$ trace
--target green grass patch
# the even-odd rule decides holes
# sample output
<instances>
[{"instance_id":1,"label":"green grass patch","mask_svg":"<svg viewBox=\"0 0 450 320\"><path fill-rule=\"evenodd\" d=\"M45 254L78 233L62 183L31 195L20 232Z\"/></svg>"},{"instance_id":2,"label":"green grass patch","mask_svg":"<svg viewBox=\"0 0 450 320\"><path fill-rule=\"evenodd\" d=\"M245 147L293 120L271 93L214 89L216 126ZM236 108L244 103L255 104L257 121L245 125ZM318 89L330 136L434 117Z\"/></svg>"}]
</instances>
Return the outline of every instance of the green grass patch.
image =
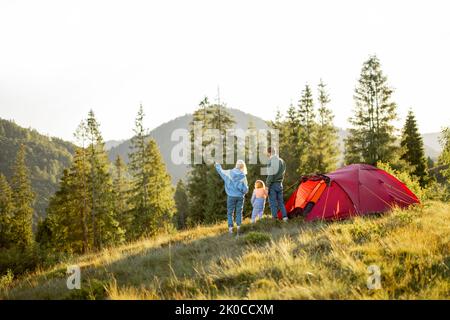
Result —
<instances>
[{"instance_id":1,"label":"green grass patch","mask_svg":"<svg viewBox=\"0 0 450 320\"><path fill-rule=\"evenodd\" d=\"M271 238L271 235L265 232L251 231L240 238L242 242L246 244L257 245L262 245L268 242L270 242Z\"/></svg>"}]
</instances>

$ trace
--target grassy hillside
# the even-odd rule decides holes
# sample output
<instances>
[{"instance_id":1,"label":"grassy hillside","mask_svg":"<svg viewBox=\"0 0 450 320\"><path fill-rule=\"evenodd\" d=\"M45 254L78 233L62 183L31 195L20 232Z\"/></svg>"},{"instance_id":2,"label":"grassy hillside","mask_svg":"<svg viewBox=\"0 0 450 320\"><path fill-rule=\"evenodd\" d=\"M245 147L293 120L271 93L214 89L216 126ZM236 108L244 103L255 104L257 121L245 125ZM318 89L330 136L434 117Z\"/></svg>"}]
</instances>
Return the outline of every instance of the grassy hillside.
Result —
<instances>
[{"instance_id":1,"label":"grassy hillside","mask_svg":"<svg viewBox=\"0 0 450 320\"><path fill-rule=\"evenodd\" d=\"M36 201L34 207L38 216L44 217L49 198L56 192L60 176L65 168L70 165L75 146L71 143L57 138L53 138L40 134L35 130L23 128L10 121L4 120L0 118L0 171L10 180L13 174L13 168L19 146L23 143L26 147L26 162L31 174L32 187L36 194Z\"/></svg>"},{"instance_id":2,"label":"grassy hillside","mask_svg":"<svg viewBox=\"0 0 450 320\"><path fill-rule=\"evenodd\" d=\"M390 214L332 223L305 223L299 219L293 220L286 224L266 219L254 226L246 224L243 235L238 239L227 234L225 224L198 228L105 250L100 253L83 256L12 282L5 277L0 282L3 289L0 297L6 299L237 299L447 299L450 295L450 205L439 202L428 202L423 205L406 210L395 210ZM65 271L68 264L78 264L82 269L82 290L70 291L66 289ZM382 290L367 290L368 266L373 264L380 266Z\"/></svg>"}]
</instances>

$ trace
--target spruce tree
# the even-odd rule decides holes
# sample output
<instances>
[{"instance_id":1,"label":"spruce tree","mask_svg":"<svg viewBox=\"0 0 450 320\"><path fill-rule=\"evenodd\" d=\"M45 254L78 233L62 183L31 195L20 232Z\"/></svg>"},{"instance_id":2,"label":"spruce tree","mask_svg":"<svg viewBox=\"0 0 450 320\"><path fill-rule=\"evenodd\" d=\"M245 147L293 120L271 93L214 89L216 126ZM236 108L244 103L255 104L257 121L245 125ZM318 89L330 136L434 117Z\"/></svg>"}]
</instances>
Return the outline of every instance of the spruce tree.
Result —
<instances>
[{"instance_id":1,"label":"spruce tree","mask_svg":"<svg viewBox=\"0 0 450 320\"><path fill-rule=\"evenodd\" d=\"M117 220L121 228L125 233L128 240L130 235L133 217L130 210L128 202L129 191L130 187L128 176L127 167L125 163L119 155L118 155L114 163L114 169L115 167L113 182L114 205L115 215Z\"/></svg>"},{"instance_id":2,"label":"spruce tree","mask_svg":"<svg viewBox=\"0 0 450 320\"><path fill-rule=\"evenodd\" d=\"M59 189L50 200L47 217L41 225L39 236L42 245L49 246L59 251L82 253L100 249L104 246L118 244L124 240L123 231L120 227L115 216L113 188L109 165L103 143L98 124L92 111L88 115L87 121L82 121L75 134L80 146L76 150L71 167L63 172L59 185Z\"/></svg>"},{"instance_id":3,"label":"spruce tree","mask_svg":"<svg viewBox=\"0 0 450 320\"><path fill-rule=\"evenodd\" d=\"M207 193L204 205L205 218L204 222L209 223L214 223L226 219L227 215L227 210L226 201L227 197L224 190L224 182L217 172L213 164L204 163L207 168L206 184L204 186L206 187ZM222 162L225 163L225 144L226 130L232 128L235 122L231 114L227 111L223 105L219 104L210 105L211 115L207 124L207 129L216 129L220 132L223 148L223 153ZM225 164L222 166L226 169L230 169L234 168L234 164L238 159L234 158L234 163L230 164ZM206 137L206 146L216 142L213 140L208 140ZM235 155L237 146L235 142Z\"/></svg>"},{"instance_id":4,"label":"spruce tree","mask_svg":"<svg viewBox=\"0 0 450 320\"><path fill-rule=\"evenodd\" d=\"M303 129L302 140L308 143L310 143L315 123L315 116L314 103L312 91L309 85L305 85L305 89L302 91L302 95L298 106L298 110L300 125Z\"/></svg>"},{"instance_id":5,"label":"spruce tree","mask_svg":"<svg viewBox=\"0 0 450 320\"><path fill-rule=\"evenodd\" d=\"M313 156L312 161L315 162L311 164L314 168L316 172L323 173L334 171L336 169L338 152L338 140L337 131L333 123L334 116L332 110L327 107L330 102L330 98L326 90L326 86L321 80L318 86L318 101L319 105L318 112L318 122L316 128L313 133L311 151Z\"/></svg>"},{"instance_id":6,"label":"spruce tree","mask_svg":"<svg viewBox=\"0 0 450 320\"><path fill-rule=\"evenodd\" d=\"M131 141L131 151L129 155L130 160L129 167L132 178L129 201L133 220L130 235L135 238L152 235L165 228L170 224L174 211L173 189L171 185L171 180L168 174L163 160L158 147L155 141L147 137L143 121L145 115L141 104L135 123L134 136Z\"/></svg>"},{"instance_id":7,"label":"spruce tree","mask_svg":"<svg viewBox=\"0 0 450 320\"><path fill-rule=\"evenodd\" d=\"M301 173L300 166L303 153L302 144L301 142L303 138L302 135L303 131L300 125L301 122L299 110L296 109L293 104L290 104L286 116L285 123L282 125L284 134L280 139L280 149L279 154L285 161L287 165L285 179L286 185L291 185L297 181Z\"/></svg>"},{"instance_id":8,"label":"spruce tree","mask_svg":"<svg viewBox=\"0 0 450 320\"><path fill-rule=\"evenodd\" d=\"M165 229L170 226L174 212L175 205L173 197L174 193L171 183L171 179L167 172L166 168L158 147L154 139L149 139L146 149L145 155L146 159L143 170L146 176L146 184L145 189L148 194L144 195L137 193L134 197L145 198L145 207L137 207L134 211L132 231L135 238L146 236L152 236ZM143 201L135 198L136 203L143 205ZM137 185L142 183L138 180Z\"/></svg>"},{"instance_id":9,"label":"spruce tree","mask_svg":"<svg viewBox=\"0 0 450 320\"><path fill-rule=\"evenodd\" d=\"M188 199L186 187L182 179L180 179L177 184L175 193L174 197L176 208L176 212L174 221L177 229L186 229L186 223L187 215L189 208L188 209L189 204Z\"/></svg>"},{"instance_id":10,"label":"spruce tree","mask_svg":"<svg viewBox=\"0 0 450 320\"><path fill-rule=\"evenodd\" d=\"M90 163L86 162L87 153L87 149L78 148L74 157L73 163L69 171L64 174L60 184L60 189L55 200L57 205L56 212L59 215L58 222L54 227L64 229L68 227L66 235L60 235L68 237L62 243L66 242L66 247L70 248L70 251L86 253L88 251L97 249L94 239L98 238L94 233L94 229L90 218L92 215L92 189L89 185L89 176L91 173ZM57 235L59 231L53 231Z\"/></svg>"},{"instance_id":11,"label":"spruce tree","mask_svg":"<svg viewBox=\"0 0 450 320\"><path fill-rule=\"evenodd\" d=\"M416 120L413 111L409 110L403 130L402 134L401 145L404 151L401 156L401 159L407 161L413 168L412 174L418 178L421 186L424 187L427 182L427 161L425 155L423 141L418 129Z\"/></svg>"},{"instance_id":12,"label":"spruce tree","mask_svg":"<svg viewBox=\"0 0 450 320\"><path fill-rule=\"evenodd\" d=\"M302 130L300 126L299 112L295 106L291 102L284 116L278 109L274 121L269 121L268 126L278 131L279 137L279 148L278 153L281 158L284 159L287 165L286 169L285 180L284 178L285 185L291 185L297 181L299 177L299 171L301 156L303 151L300 143ZM261 165L266 166L266 162Z\"/></svg>"},{"instance_id":13,"label":"spruce tree","mask_svg":"<svg viewBox=\"0 0 450 320\"><path fill-rule=\"evenodd\" d=\"M18 151L14 168L14 174L12 178L11 185L13 193L13 201L14 207L13 222L11 225L11 232L14 243L20 248L25 249L31 246L33 242L33 237L32 224L34 209L33 211L33 206L35 198L35 195L32 189L29 172L25 162L26 154L25 146L21 145Z\"/></svg>"},{"instance_id":14,"label":"spruce tree","mask_svg":"<svg viewBox=\"0 0 450 320\"><path fill-rule=\"evenodd\" d=\"M207 97L205 97L199 104L199 108L193 112L193 119L190 125L191 153L191 169L188 176L187 183L187 188L189 203L189 210L186 220L187 226L193 226L205 221L205 208L204 204L208 191L205 187L206 181L208 174L208 167L203 163L203 157L201 163L196 163L195 152L201 153L207 144L203 139L204 133L208 125L212 110ZM200 132L195 132L195 125L201 125ZM201 138L201 144L199 141Z\"/></svg>"},{"instance_id":15,"label":"spruce tree","mask_svg":"<svg viewBox=\"0 0 450 320\"><path fill-rule=\"evenodd\" d=\"M147 232L149 234L154 234L160 231L166 230L171 228L173 219L175 212L174 189L172 185L172 181L171 177L168 173L165 163L155 139L150 139L148 143L148 149L151 167L149 178L149 186L151 189L149 201L151 217L151 221L154 221L155 228L149 228Z\"/></svg>"},{"instance_id":16,"label":"spruce tree","mask_svg":"<svg viewBox=\"0 0 450 320\"><path fill-rule=\"evenodd\" d=\"M387 77L383 74L379 59L375 56L371 56L363 65L354 96L355 105L354 114L349 120L352 126L349 131L349 135L345 142L346 146L345 155L346 163L362 162L374 165L379 161L388 162L393 158L396 151L396 144L395 129L392 123L396 118L396 105L392 100L392 96L393 90L388 86Z\"/></svg>"},{"instance_id":17,"label":"spruce tree","mask_svg":"<svg viewBox=\"0 0 450 320\"><path fill-rule=\"evenodd\" d=\"M260 162L262 161L259 158L259 150L261 147L259 144L261 138L258 131L255 126L254 122L249 120L248 131L250 134L246 141L246 161L248 173L247 176L247 180L249 184L249 192L247 196L248 200L244 202L244 212L245 216L251 216L252 210L252 206L250 200L254 187L256 180L265 180L261 173L262 168L268 164ZM251 162L250 160L254 160L258 160L256 164ZM256 150L256 154L252 153Z\"/></svg>"},{"instance_id":18,"label":"spruce tree","mask_svg":"<svg viewBox=\"0 0 450 320\"><path fill-rule=\"evenodd\" d=\"M87 159L87 152L86 148L87 144L87 128L85 120L82 120L75 132L74 135L81 147L76 150L76 152L71 170L71 174L74 179L74 187L75 191L74 195L79 199L73 204L79 207L80 215L79 220L81 223L83 238L81 251L84 253L88 252L92 247L90 239L89 224L88 220L89 218L90 207L89 203L90 197L89 195L91 190L88 185L88 176L89 169ZM61 181L64 187L64 180ZM49 224L49 228L51 231L51 227Z\"/></svg>"},{"instance_id":19,"label":"spruce tree","mask_svg":"<svg viewBox=\"0 0 450 320\"><path fill-rule=\"evenodd\" d=\"M188 178L188 188L189 208L188 215L186 221L188 226L192 227L205 221L205 203L208 191L205 185L206 185L207 177L209 173L208 166L201 164L193 164L190 172Z\"/></svg>"},{"instance_id":20,"label":"spruce tree","mask_svg":"<svg viewBox=\"0 0 450 320\"><path fill-rule=\"evenodd\" d=\"M203 158L200 164L193 162L189 175L187 185L189 200L189 211L187 221L189 226L195 225L200 223L217 221L226 217L226 197L223 191L223 182L211 163L207 164ZM194 112L192 121L190 125L190 130L191 142L193 146L191 159L194 160L194 151L197 147L202 152L205 148L211 145L214 141L205 135L207 129L218 129L221 135L220 139L225 142L225 131L233 126L234 122L232 117L223 105L215 104L211 105L206 97L200 104L198 109ZM194 123L201 124L200 132L194 133ZM201 145L197 145L200 138L202 142ZM194 135L199 133L200 137Z\"/></svg>"},{"instance_id":21,"label":"spruce tree","mask_svg":"<svg viewBox=\"0 0 450 320\"><path fill-rule=\"evenodd\" d=\"M74 157L74 163L70 169L65 169L61 178L58 190L50 200L46 219L41 226L39 240L40 244L45 247L49 247L56 251L62 252L79 253L85 253L93 249L93 235L89 217L90 209L84 208L84 198L91 194L84 195L84 192L88 192L83 185L83 175L88 173L87 169L81 167L80 149Z\"/></svg>"},{"instance_id":22,"label":"spruce tree","mask_svg":"<svg viewBox=\"0 0 450 320\"><path fill-rule=\"evenodd\" d=\"M146 156L147 151L146 148L146 139L147 133L146 133L143 121L145 115L141 104L135 121L134 135L131 140L129 158L130 159L129 166L130 172L133 178L132 192L133 196L133 204L134 210L139 210L139 208L145 208L147 204L148 190L147 191L148 181L148 172L144 170L147 161Z\"/></svg>"},{"instance_id":23,"label":"spruce tree","mask_svg":"<svg viewBox=\"0 0 450 320\"><path fill-rule=\"evenodd\" d=\"M114 217L112 206L113 197L111 183L99 190L107 193L100 196L97 194L96 202L93 207L92 190L89 185L89 177L91 172L90 164L84 161L86 149L78 148L74 157L73 164L69 169L65 170L59 184L59 189L50 200L49 207L47 211L47 218L41 226L40 239L40 243L45 246L54 248L55 250L67 252L84 253L94 250L99 250L98 243L93 241L96 237L104 245L113 245L121 243L123 239L123 233ZM94 231L92 217L92 207L97 208L96 223L96 235ZM104 201L108 201L112 205L101 203ZM103 211L104 209L111 207L110 211Z\"/></svg>"},{"instance_id":24,"label":"spruce tree","mask_svg":"<svg viewBox=\"0 0 450 320\"><path fill-rule=\"evenodd\" d=\"M279 131L280 143L284 140L284 133L283 129L285 128L283 116L278 107L275 115L275 119L272 121L267 121L267 125L271 128ZM292 102L291 105L292 107Z\"/></svg>"},{"instance_id":25,"label":"spruce tree","mask_svg":"<svg viewBox=\"0 0 450 320\"><path fill-rule=\"evenodd\" d=\"M147 133L146 133L143 121L145 116L142 104L141 103L135 122L134 135L131 140L129 158L130 159L129 168L132 179L129 202L132 212L133 220L142 215L146 215L146 211L148 207L148 182L149 178L148 167L148 159L146 156L148 152L146 142ZM136 230L132 230L133 237L138 237L140 233Z\"/></svg>"},{"instance_id":26,"label":"spruce tree","mask_svg":"<svg viewBox=\"0 0 450 320\"><path fill-rule=\"evenodd\" d=\"M300 126L299 131L301 135L298 148L301 150L300 155L300 162L297 171L298 176L305 174L315 173L316 165L316 160L313 155L313 146L312 142L314 133L316 128L315 119L314 103L312 91L309 85L306 85L304 90L302 91L302 95L298 105L299 123Z\"/></svg>"},{"instance_id":27,"label":"spruce tree","mask_svg":"<svg viewBox=\"0 0 450 320\"><path fill-rule=\"evenodd\" d=\"M88 179L88 184L91 190L91 219L93 234L93 243L95 249L100 249L105 245L113 243L120 243L123 239L123 230L121 230L116 219L113 204L113 197L112 182L111 178L108 157L105 149L105 145L100 130L100 125L96 119L92 109L88 114L86 125L86 134L88 141L87 156L90 166L90 173Z\"/></svg>"},{"instance_id":28,"label":"spruce tree","mask_svg":"<svg viewBox=\"0 0 450 320\"><path fill-rule=\"evenodd\" d=\"M13 243L11 232L11 229L13 221L13 214L14 210L13 201L13 197L11 188L5 176L0 173L0 248L6 248L10 247Z\"/></svg>"}]
</instances>

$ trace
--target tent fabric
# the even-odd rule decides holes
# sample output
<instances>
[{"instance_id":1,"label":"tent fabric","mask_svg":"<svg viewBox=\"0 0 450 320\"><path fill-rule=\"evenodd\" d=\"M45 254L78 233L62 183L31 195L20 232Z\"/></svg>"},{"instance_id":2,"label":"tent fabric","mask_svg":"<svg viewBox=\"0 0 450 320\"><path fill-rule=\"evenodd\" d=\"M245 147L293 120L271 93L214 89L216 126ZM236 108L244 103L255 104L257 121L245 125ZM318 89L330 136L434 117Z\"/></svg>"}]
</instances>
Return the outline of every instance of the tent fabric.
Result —
<instances>
[{"instance_id":1,"label":"tent fabric","mask_svg":"<svg viewBox=\"0 0 450 320\"><path fill-rule=\"evenodd\" d=\"M326 187L322 179L316 181L312 180L308 180L301 184L301 185L295 192L295 196L290 198L290 202L286 203L286 207L288 211L292 211L295 208L299 208L304 209L308 202L320 196L320 188Z\"/></svg>"},{"instance_id":2,"label":"tent fabric","mask_svg":"<svg viewBox=\"0 0 450 320\"><path fill-rule=\"evenodd\" d=\"M318 219L345 219L353 216L384 212L395 206L404 207L420 202L416 195L408 189L406 185L390 174L373 166L362 164L354 164L337 170L329 174L303 177L300 185L293 193L286 204L286 209L290 217L300 214L304 214L307 221Z\"/></svg>"},{"instance_id":3,"label":"tent fabric","mask_svg":"<svg viewBox=\"0 0 450 320\"><path fill-rule=\"evenodd\" d=\"M307 214L306 220L309 221L319 219L325 220L336 219L344 219L355 215L355 209L353 204L346 192L339 186L336 182L332 181L327 189L308 215Z\"/></svg>"}]
</instances>

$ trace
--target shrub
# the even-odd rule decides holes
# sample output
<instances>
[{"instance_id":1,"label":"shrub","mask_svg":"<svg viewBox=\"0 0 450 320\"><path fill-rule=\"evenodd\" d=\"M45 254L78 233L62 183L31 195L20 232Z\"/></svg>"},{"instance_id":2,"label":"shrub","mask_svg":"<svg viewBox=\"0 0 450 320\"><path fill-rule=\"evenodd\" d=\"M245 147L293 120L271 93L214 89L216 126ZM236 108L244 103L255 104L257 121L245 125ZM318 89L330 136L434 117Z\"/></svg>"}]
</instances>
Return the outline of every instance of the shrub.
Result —
<instances>
[{"instance_id":1,"label":"shrub","mask_svg":"<svg viewBox=\"0 0 450 320\"><path fill-rule=\"evenodd\" d=\"M25 250L14 247L0 250L0 276L7 274L9 269L15 275L21 275L35 270L38 268L45 268L55 264L62 260L63 255L57 254L53 254L46 250L42 249L38 246L34 246Z\"/></svg>"},{"instance_id":2,"label":"shrub","mask_svg":"<svg viewBox=\"0 0 450 320\"><path fill-rule=\"evenodd\" d=\"M448 186L441 184L436 181L431 181L428 186L424 189L424 198L430 200L437 200L446 201L446 202L450 200L450 196L449 198L450 193L448 187Z\"/></svg>"},{"instance_id":3,"label":"shrub","mask_svg":"<svg viewBox=\"0 0 450 320\"><path fill-rule=\"evenodd\" d=\"M424 190L420 185L419 181L416 177L412 176L406 171L402 171L393 169L389 163L378 162L377 165L378 168L383 170L394 176L399 180L405 184L418 198L422 201L426 199L426 194Z\"/></svg>"},{"instance_id":4,"label":"shrub","mask_svg":"<svg viewBox=\"0 0 450 320\"><path fill-rule=\"evenodd\" d=\"M14 275L12 271L11 270L7 270L6 274L2 276L0 274L0 290L8 289L8 288L12 283L14 279Z\"/></svg>"},{"instance_id":5,"label":"shrub","mask_svg":"<svg viewBox=\"0 0 450 320\"><path fill-rule=\"evenodd\" d=\"M109 285L107 283L96 279L89 279L88 281L83 283L80 290L73 290L67 299L74 300L102 300L106 298L106 289Z\"/></svg>"},{"instance_id":6,"label":"shrub","mask_svg":"<svg viewBox=\"0 0 450 320\"><path fill-rule=\"evenodd\" d=\"M263 244L270 241L272 239L271 238L270 234L261 232L252 231L245 235L241 240L247 244Z\"/></svg>"},{"instance_id":7,"label":"shrub","mask_svg":"<svg viewBox=\"0 0 450 320\"><path fill-rule=\"evenodd\" d=\"M349 226L349 231L352 238L355 243L362 243L373 240L375 237L382 236L384 232L383 228L379 223L366 220L355 220L353 224Z\"/></svg>"}]
</instances>

